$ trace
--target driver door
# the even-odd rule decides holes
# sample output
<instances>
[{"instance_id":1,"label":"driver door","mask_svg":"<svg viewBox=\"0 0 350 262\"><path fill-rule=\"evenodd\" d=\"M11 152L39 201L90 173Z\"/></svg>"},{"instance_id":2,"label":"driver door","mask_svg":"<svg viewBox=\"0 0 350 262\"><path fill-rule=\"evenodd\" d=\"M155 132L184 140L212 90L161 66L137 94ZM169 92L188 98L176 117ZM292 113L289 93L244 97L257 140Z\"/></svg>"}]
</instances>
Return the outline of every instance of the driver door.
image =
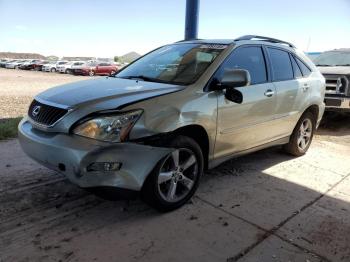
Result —
<instances>
[{"instance_id":1,"label":"driver door","mask_svg":"<svg viewBox=\"0 0 350 262\"><path fill-rule=\"evenodd\" d=\"M215 79L221 79L224 69L245 69L249 71L251 78L251 85L237 88L235 88L243 94L243 102L240 104L228 100L225 96L225 91L218 91L218 110L217 137L215 147L215 157L219 157L228 155L255 147L269 142L275 139L278 132L278 128L275 124L276 92L275 87L268 79L266 63L262 47L258 45L251 45L239 47L233 51L220 67L215 76Z\"/></svg>"}]
</instances>

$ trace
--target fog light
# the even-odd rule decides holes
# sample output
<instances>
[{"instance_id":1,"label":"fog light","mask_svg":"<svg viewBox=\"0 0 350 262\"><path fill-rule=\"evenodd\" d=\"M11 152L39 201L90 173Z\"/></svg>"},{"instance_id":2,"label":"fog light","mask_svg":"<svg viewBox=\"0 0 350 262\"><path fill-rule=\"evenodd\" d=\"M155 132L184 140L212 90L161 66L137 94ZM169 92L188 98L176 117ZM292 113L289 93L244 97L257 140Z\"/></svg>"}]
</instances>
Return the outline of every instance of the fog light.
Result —
<instances>
[{"instance_id":1,"label":"fog light","mask_svg":"<svg viewBox=\"0 0 350 262\"><path fill-rule=\"evenodd\" d=\"M92 163L87 167L87 171L89 172L92 171L105 171L103 172L110 171L116 171L120 170L122 164L118 162L94 162L96 163Z\"/></svg>"}]
</instances>

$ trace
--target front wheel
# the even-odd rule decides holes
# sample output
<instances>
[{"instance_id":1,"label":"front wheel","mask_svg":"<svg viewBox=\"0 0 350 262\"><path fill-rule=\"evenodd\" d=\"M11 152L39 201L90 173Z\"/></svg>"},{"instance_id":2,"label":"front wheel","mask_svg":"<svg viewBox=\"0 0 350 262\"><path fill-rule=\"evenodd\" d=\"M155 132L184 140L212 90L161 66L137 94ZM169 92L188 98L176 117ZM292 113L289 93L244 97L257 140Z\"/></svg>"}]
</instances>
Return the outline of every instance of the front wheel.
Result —
<instances>
[{"instance_id":1,"label":"front wheel","mask_svg":"<svg viewBox=\"0 0 350 262\"><path fill-rule=\"evenodd\" d=\"M194 194L198 186L203 171L204 163L202 152L198 144L191 138L183 136L179 136L169 143L169 147L174 148L174 151L161 160L156 166L145 182L141 193L144 201L158 210L164 212L170 211L178 208L185 204Z\"/></svg>"},{"instance_id":2,"label":"front wheel","mask_svg":"<svg viewBox=\"0 0 350 262\"><path fill-rule=\"evenodd\" d=\"M89 71L89 76L91 76L91 77L95 75L95 72L92 70Z\"/></svg>"},{"instance_id":3,"label":"front wheel","mask_svg":"<svg viewBox=\"0 0 350 262\"><path fill-rule=\"evenodd\" d=\"M56 68L51 68L50 72L51 71L52 72L56 72Z\"/></svg>"},{"instance_id":4,"label":"front wheel","mask_svg":"<svg viewBox=\"0 0 350 262\"><path fill-rule=\"evenodd\" d=\"M313 114L309 112L307 112L302 115L293 131L292 135L291 135L289 143L284 146L284 150L288 153L295 156L301 156L305 154L309 148L311 144L316 126L316 120Z\"/></svg>"}]
</instances>

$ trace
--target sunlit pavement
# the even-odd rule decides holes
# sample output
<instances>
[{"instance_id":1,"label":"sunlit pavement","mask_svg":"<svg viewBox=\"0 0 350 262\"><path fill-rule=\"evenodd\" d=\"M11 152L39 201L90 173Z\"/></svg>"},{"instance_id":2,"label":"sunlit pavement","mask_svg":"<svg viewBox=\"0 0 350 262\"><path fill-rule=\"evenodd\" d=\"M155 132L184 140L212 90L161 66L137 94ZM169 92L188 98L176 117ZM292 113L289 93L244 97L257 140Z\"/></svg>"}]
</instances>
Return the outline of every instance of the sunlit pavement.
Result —
<instances>
[{"instance_id":1,"label":"sunlit pavement","mask_svg":"<svg viewBox=\"0 0 350 262\"><path fill-rule=\"evenodd\" d=\"M165 214L160 214L139 201L105 201L71 184L62 176L46 169L28 159L20 149L16 139L0 143L0 203L0 261L223 261L350 261L350 137L349 116L336 122L322 126L306 156L294 158L284 154L280 148L273 148L232 160L207 173L203 178L197 194L191 202L179 210Z\"/></svg>"}]
</instances>

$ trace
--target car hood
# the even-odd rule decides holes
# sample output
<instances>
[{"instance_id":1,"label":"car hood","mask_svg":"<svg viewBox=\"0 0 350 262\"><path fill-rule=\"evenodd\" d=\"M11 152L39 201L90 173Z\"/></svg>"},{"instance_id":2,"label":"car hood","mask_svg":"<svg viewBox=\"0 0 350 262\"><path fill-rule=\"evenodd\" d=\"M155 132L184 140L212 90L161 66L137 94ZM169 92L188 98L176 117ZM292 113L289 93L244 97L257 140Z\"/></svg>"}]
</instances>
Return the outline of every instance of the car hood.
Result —
<instances>
[{"instance_id":1,"label":"car hood","mask_svg":"<svg viewBox=\"0 0 350 262\"><path fill-rule=\"evenodd\" d=\"M37 97L39 101L47 102L50 104L56 104L70 108L74 108L81 107L86 105L99 104L109 101L108 105L112 104L114 108L116 108L122 105L149 98L178 91L184 89L184 86L173 85L161 83L149 82L116 78L112 77L100 77L102 78L91 80L86 80L77 82L55 87L41 93Z\"/></svg>"},{"instance_id":2,"label":"car hood","mask_svg":"<svg viewBox=\"0 0 350 262\"><path fill-rule=\"evenodd\" d=\"M326 74L341 75L345 75L350 74L350 66L337 66L325 67L319 66L318 68L322 74Z\"/></svg>"}]
</instances>

